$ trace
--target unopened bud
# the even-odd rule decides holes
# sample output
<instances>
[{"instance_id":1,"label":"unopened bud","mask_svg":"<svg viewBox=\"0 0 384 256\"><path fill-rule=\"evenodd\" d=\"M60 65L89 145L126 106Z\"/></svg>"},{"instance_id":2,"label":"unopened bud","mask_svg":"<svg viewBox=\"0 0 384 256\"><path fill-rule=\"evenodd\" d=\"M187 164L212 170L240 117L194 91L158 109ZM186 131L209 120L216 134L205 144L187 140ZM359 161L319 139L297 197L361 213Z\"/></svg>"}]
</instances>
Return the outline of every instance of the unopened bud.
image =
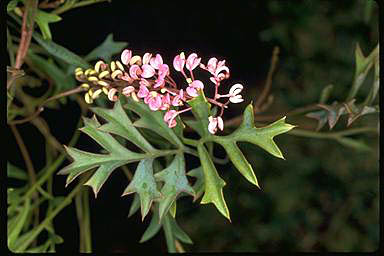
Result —
<instances>
[{"instance_id":1,"label":"unopened bud","mask_svg":"<svg viewBox=\"0 0 384 256\"><path fill-rule=\"evenodd\" d=\"M124 68L121 62L117 60L116 62L115 60L116 65L118 68L119 69L122 71L124 71Z\"/></svg>"},{"instance_id":2,"label":"unopened bud","mask_svg":"<svg viewBox=\"0 0 384 256\"><path fill-rule=\"evenodd\" d=\"M137 102L139 102L140 101L135 92L132 92L131 95L132 99Z\"/></svg>"},{"instance_id":3,"label":"unopened bud","mask_svg":"<svg viewBox=\"0 0 384 256\"><path fill-rule=\"evenodd\" d=\"M88 80L94 82L94 81L98 81L98 78L94 76L90 76L89 78L88 76Z\"/></svg>"},{"instance_id":4,"label":"unopened bud","mask_svg":"<svg viewBox=\"0 0 384 256\"><path fill-rule=\"evenodd\" d=\"M101 60L96 63L94 68L97 73L99 73L101 65L105 63Z\"/></svg>"},{"instance_id":5,"label":"unopened bud","mask_svg":"<svg viewBox=\"0 0 384 256\"><path fill-rule=\"evenodd\" d=\"M103 87L102 90L105 95L108 95L109 90L105 87Z\"/></svg>"},{"instance_id":6,"label":"unopened bud","mask_svg":"<svg viewBox=\"0 0 384 256\"><path fill-rule=\"evenodd\" d=\"M102 89L99 89L95 91L92 96L92 99L94 99L98 98L101 93L102 93Z\"/></svg>"},{"instance_id":7,"label":"unopened bud","mask_svg":"<svg viewBox=\"0 0 384 256\"><path fill-rule=\"evenodd\" d=\"M89 84L85 83L84 83L79 86L86 89L88 89L90 88Z\"/></svg>"},{"instance_id":8,"label":"unopened bud","mask_svg":"<svg viewBox=\"0 0 384 256\"><path fill-rule=\"evenodd\" d=\"M132 57L129 63L131 65L132 65L136 64L141 65L141 57L137 55L136 55Z\"/></svg>"},{"instance_id":9,"label":"unopened bud","mask_svg":"<svg viewBox=\"0 0 384 256\"><path fill-rule=\"evenodd\" d=\"M107 82L100 80L97 82L98 84L105 87L109 85Z\"/></svg>"},{"instance_id":10,"label":"unopened bud","mask_svg":"<svg viewBox=\"0 0 384 256\"><path fill-rule=\"evenodd\" d=\"M114 61L113 60L110 64L111 71L114 72L116 69L116 65Z\"/></svg>"},{"instance_id":11,"label":"unopened bud","mask_svg":"<svg viewBox=\"0 0 384 256\"><path fill-rule=\"evenodd\" d=\"M99 79L101 79L108 75L109 75L109 71L103 71L99 74L98 78L99 76Z\"/></svg>"},{"instance_id":12,"label":"unopened bud","mask_svg":"<svg viewBox=\"0 0 384 256\"><path fill-rule=\"evenodd\" d=\"M85 102L88 104L92 104L93 103L93 99L92 98L89 94L90 93L86 93L84 97L85 98Z\"/></svg>"},{"instance_id":13,"label":"unopened bud","mask_svg":"<svg viewBox=\"0 0 384 256\"><path fill-rule=\"evenodd\" d=\"M115 70L111 75L112 79L115 79L117 77L115 76L121 75L124 73L120 70Z\"/></svg>"}]
</instances>

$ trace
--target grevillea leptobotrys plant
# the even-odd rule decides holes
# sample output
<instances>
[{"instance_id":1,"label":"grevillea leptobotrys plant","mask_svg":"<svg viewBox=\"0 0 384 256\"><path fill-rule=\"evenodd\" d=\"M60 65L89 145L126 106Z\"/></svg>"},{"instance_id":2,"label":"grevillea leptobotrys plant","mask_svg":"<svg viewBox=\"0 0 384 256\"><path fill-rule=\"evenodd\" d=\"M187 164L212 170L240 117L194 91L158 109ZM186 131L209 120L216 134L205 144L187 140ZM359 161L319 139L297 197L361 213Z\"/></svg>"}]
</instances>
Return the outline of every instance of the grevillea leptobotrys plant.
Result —
<instances>
[{"instance_id":1,"label":"grevillea leptobotrys plant","mask_svg":"<svg viewBox=\"0 0 384 256\"><path fill-rule=\"evenodd\" d=\"M182 52L173 59L173 67L183 80L183 84L175 82L168 65L164 63L160 54L145 53L143 57L132 55L132 51L127 49L122 52L120 60L113 61L108 64L101 60L96 63L93 69L76 68L74 75L86 92L84 96L86 102L90 104L104 94L115 105L112 109L97 107L90 108L96 114L91 118L84 118L84 126L81 130L101 145L106 153L92 153L69 147L65 148L74 161L58 173L68 174L67 184L71 183L76 177L87 171L96 170L85 184L91 186L96 196L109 175L117 168L134 162L138 162L135 172L123 195L135 193L130 215L140 208L143 220L151 208L155 211L150 226L141 241L147 240L155 234L161 226L173 229L178 239L184 242L189 242L174 220L176 209L176 200L182 195L191 195L196 200L202 196L201 204L213 203L226 218L230 219L229 211L223 196L223 188L226 184L217 171L215 163L220 161L213 156L213 142L221 145L225 150L229 159L240 173L250 182L259 187L258 181L251 166L237 145L238 142L248 142L259 146L274 156L283 159L283 155L273 140L275 136L291 130L294 126L286 123L284 117L265 127L256 128L254 124L254 111L251 103L245 108L241 125L230 134L222 135L224 128L223 113L231 103L235 104L243 101L241 94L244 85L238 84L232 85L228 92L221 93L222 84L230 77L230 71L224 60L210 59L207 64L203 64L195 52L186 57ZM192 170L186 170L185 154L191 154L199 157L201 166ZM199 135L199 139L186 138L183 133L187 125ZM197 68L211 75L207 83L197 78L195 72ZM135 152L124 146L116 135L140 148ZM210 86L214 87L214 97L205 96L204 89ZM197 178L193 184L186 177L191 176ZM192 111L193 119L183 114ZM167 166L162 166L160 158L164 158ZM100 124L100 118L106 122Z\"/></svg>"}]
</instances>

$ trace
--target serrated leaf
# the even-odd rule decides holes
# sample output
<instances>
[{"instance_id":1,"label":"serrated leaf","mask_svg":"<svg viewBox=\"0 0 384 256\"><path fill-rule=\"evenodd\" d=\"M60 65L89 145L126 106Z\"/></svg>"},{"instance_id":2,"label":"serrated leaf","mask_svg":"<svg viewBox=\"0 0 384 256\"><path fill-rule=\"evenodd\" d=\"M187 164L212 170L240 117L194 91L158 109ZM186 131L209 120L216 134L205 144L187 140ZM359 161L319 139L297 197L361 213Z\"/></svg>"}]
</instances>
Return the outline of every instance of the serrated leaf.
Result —
<instances>
[{"instance_id":1,"label":"serrated leaf","mask_svg":"<svg viewBox=\"0 0 384 256\"><path fill-rule=\"evenodd\" d=\"M28 51L28 55L27 56L30 60L31 61L33 66L36 67L49 77L52 79L58 90L55 90L54 94L55 94L59 91L63 91L67 89L73 88L76 84L74 79L73 76L69 76L65 75L63 71L53 63L48 61L45 59L35 54L31 51Z\"/></svg>"},{"instance_id":2,"label":"serrated leaf","mask_svg":"<svg viewBox=\"0 0 384 256\"><path fill-rule=\"evenodd\" d=\"M153 158L145 159L140 161L138 165L135 173L133 178L131 182L124 191L122 196L133 193L138 193L140 198L142 219L143 220L149 211L153 201L154 200L159 198L163 195L158 191L156 183L153 174Z\"/></svg>"},{"instance_id":3,"label":"serrated leaf","mask_svg":"<svg viewBox=\"0 0 384 256\"><path fill-rule=\"evenodd\" d=\"M196 119L196 121L187 121L186 123L198 133L203 138L211 135L208 130L208 126L209 122L208 118L210 115L210 109L211 105L208 102L205 96L203 91L200 91L199 95L191 100L188 101L188 103L192 108L192 112Z\"/></svg>"},{"instance_id":4,"label":"serrated leaf","mask_svg":"<svg viewBox=\"0 0 384 256\"><path fill-rule=\"evenodd\" d=\"M160 221L158 207L155 207L155 209L153 212L151 221L148 227L145 231L140 240L139 243L142 243L147 241L156 235L161 228L162 226L162 222Z\"/></svg>"},{"instance_id":5,"label":"serrated leaf","mask_svg":"<svg viewBox=\"0 0 384 256\"><path fill-rule=\"evenodd\" d=\"M7 176L8 178L12 178L22 180L28 180L28 176L26 172L20 168L8 162L7 163Z\"/></svg>"},{"instance_id":6,"label":"serrated leaf","mask_svg":"<svg viewBox=\"0 0 384 256\"><path fill-rule=\"evenodd\" d=\"M220 143L231 141L243 141L251 143L259 146L265 150L269 153L279 158L285 159L284 158L280 150L275 143L273 138L278 135L287 132L296 126L285 123L285 117L284 117L265 127L257 128L254 125L253 107L250 103L245 110L243 116L243 121L241 125L231 134L227 136L214 136L214 140Z\"/></svg>"},{"instance_id":7,"label":"serrated leaf","mask_svg":"<svg viewBox=\"0 0 384 256\"><path fill-rule=\"evenodd\" d=\"M38 9L35 17L35 21L38 25L42 33L44 39L48 39L51 40L52 38L51 31L50 33L49 23L53 23L62 20L62 18L61 17L57 15L52 13L48 13Z\"/></svg>"},{"instance_id":8,"label":"serrated leaf","mask_svg":"<svg viewBox=\"0 0 384 256\"><path fill-rule=\"evenodd\" d=\"M181 192L185 192L193 196L196 194L188 182L185 171L185 162L183 154L176 154L173 160L169 166L160 172L155 174L155 179L158 181L163 181L164 183L161 192L164 197L159 203L159 215L161 220L169 210L172 204L176 201L177 197Z\"/></svg>"},{"instance_id":9,"label":"serrated leaf","mask_svg":"<svg viewBox=\"0 0 384 256\"><path fill-rule=\"evenodd\" d=\"M175 219L176 218L173 218L169 215L167 215L166 218L168 218L174 237L182 242L189 244L193 244L193 243L191 239L180 227L177 223Z\"/></svg>"},{"instance_id":10,"label":"serrated leaf","mask_svg":"<svg viewBox=\"0 0 384 256\"><path fill-rule=\"evenodd\" d=\"M125 42L117 42L113 40L113 35L111 32L106 38L102 44L101 44L93 50L84 58L86 61L90 61L99 59L103 59L106 62L110 62L113 55L118 54L129 44Z\"/></svg>"},{"instance_id":11,"label":"serrated leaf","mask_svg":"<svg viewBox=\"0 0 384 256\"><path fill-rule=\"evenodd\" d=\"M101 187L112 171L118 167L128 163L138 161L146 157L146 155L133 152L125 148L114 139L110 134L98 130L100 124L94 115L93 119L84 118L85 127L79 129L91 137L106 150L110 153L108 154L95 154L69 147L66 147L67 153L71 156L74 161L69 165L62 169L58 174L69 174L67 178L67 185L75 179L79 175L87 171L96 167L100 167L87 182L87 185L91 186L96 196Z\"/></svg>"},{"instance_id":12,"label":"serrated leaf","mask_svg":"<svg viewBox=\"0 0 384 256\"><path fill-rule=\"evenodd\" d=\"M193 201L196 201L204 192L205 185L204 182L204 175L202 167L201 166L199 167L191 170L186 174L188 175L196 178L196 180L193 186L193 190L195 191L195 196Z\"/></svg>"},{"instance_id":13,"label":"serrated leaf","mask_svg":"<svg viewBox=\"0 0 384 256\"><path fill-rule=\"evenodd\" d=\"M129 211L128 217L131 217L140 207L140 198L138 194L134 194L134 198Z\"/></svg>"},{"instance_id":14,"label":"serrated leaf","mask_svg":"<svg viewBox=\"0 0 384 256\"><path fill-rule=\"evenodd\" d=\"M127 100L127 104L124 107L133 111L139 115L140 119L134 122L135 127L140 127L148 129L158 134L166 139L173 144L179 147L184 147L183 143L180 140L171 128L169 128L163 119L163 111L151 111L147 105L141 102L135 102L130 96Z\"/></svg>"},{"instance_id":15,"label":"serrated leaf","mask_svg":"<svg viewBox=\"0 0 384 256\"><path fill-rule=\"evenodd\" d=\"M141 134L133 125L131 121L128 117L121 105L120 101L117 101L114 105L113 109L108 109L96 107L97 108L91 108L92 111L103 118L109 122L97 128L102 131L111 133L116 134L124 138L133 143L139 147L146 152L155 151L155 150L152 146Z\"/></svg>"},{"instance_id":16,"label":"serrated leaf","mask_svg":"<svg viewBox=\"0 0 384 256\"><path fill-rule=\"evenodd\" d=\"M32 36L39 44L41 46L49 53L55 57L69 64L73 65L77 67L81 67L85 69L90 67L89 63L88 63L79 56L62 46L57 44L50 40L46 40L41 37L38 33L34 32Z\"/></svg>"},{"instance_id":17,"label":"serrated leaf","mask_svg":"<svg viewBox=\"0 0 384 256\"><path fill-rule=\"evenodd\" d=\"M203 197L201 201L201 204L213 203L222 215L226 217L230 221L229 211L224 199L222 189L226 184L224 180L219 176L215 167L208 153L203 144L199 144L197 148L198 149L198 153L203 171L204 175L205 187L205 192Z\"/></svg>"}]
</instances>

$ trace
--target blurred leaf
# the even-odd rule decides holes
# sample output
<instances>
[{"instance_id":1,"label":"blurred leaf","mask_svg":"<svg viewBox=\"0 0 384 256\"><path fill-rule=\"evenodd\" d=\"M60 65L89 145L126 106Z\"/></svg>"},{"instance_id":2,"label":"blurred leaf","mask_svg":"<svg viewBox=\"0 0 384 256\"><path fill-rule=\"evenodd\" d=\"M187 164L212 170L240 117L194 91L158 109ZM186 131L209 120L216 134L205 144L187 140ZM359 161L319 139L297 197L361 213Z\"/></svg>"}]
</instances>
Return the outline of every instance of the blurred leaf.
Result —
<instances>
[{"instance_id":1,"label":"blurred leaf","mask_svg":"<svg viewBox=\"0 0 384 256\"><path fill-rule=\"evenodd\" d=\"M108 154L95 154L80 150L70 147L66 147L66 151L74 160L74 162L62 169L58 174L69 174L67 178L67 185L73 181L77 176L89 170L99 166L97 170L89 180L84 184L91 186L96 196L98 192L113 170L128 163L137 161L146 157L144 154L141 154L130 151L117 142L111 135L98 129L101 126L94 115L93 119L84 118L85 127L79 129L91 137L110 153Z\"/></svg>"},{"instance_id":2,"label":"blurred leaf","mask_svg":"<svg viewBox=\"0 0 384 256\"><path fill-rule=\"evenodd\" d=\"M62 46L59 45L50 40L46 40L41 37L38 33L34 32L32 36L46 51L55 57L69 64L73 65L77 67L81 67L85 69L90 67L90 65L84 60L79 56L70 51Z\"/></svg>"},{"instance_id":3,"label":"blurred leaf","mask_svg":"<svg viewBox=\"0 0 384 256\"><path fill-rule=\"evenodd\" d=\"M21 180L28 180L28 176L26 172L20 168L11 164L12 163L7 162L7 177L9 178L13 178Z\"/></svg>"},{"instance_id":4,"label":"blurred leaf","mask_svg":"<svg viewBox=\"0 0 384 256\"><path fill-rule=\"evenodd\" d=\"M173 160L168 167L161 171L155 174L155 179L158 181L163 181L164 183L161 192L164 197L159 203L159 214L160 220L167 214L172 204L176 201L177 197L181 192L185 192L195 197L195 192L189 184L185 172L185 162L183 154L176 154Z\"/></svg>"},{"instance_id":5,"label":"blurred leaf","mask_svg":"<svg viewBox=\"0 0 384 256\"><path fill-rule=\"evenodd\" d=\"M225 181L220 177L208 153L203 144L199 144L197 148L200 160L204 175L205 187L205 192L203 197L201 201L201 204L213 203L222 215L224 215L230 221L229 211L224 199L223 194L222 188L226 185Z\"/></svg>"},{"instance_id":6,"label":"blurred leaf","mask_svg":"<svg viewBox=\"0 0 384 256\"><path fill-rule=\"evenodd\" d=\"M101 44L89 53L84 59L87 61L102 59L106 62L110 62L113 55L121 53L124 48L129 44L125 42L117 42L113 40L113 35L111 32L106 38L102 44Z\"/></svg>"},{"instance_id":7,"label":"blurred leaf","mask_svg":"<svg viewBox=\"0 0 384 256\"><path fill-rule=\"evenodd\" d=\"M355 149L359 151L372 151L372 150L368 145L363 142L359 141L355 139L344 137L342 137L337 139L337 141L341 144L348 147Z\"/></svg>"},{"instance_id":8,"label":"blurred leaf","mask_svg":"<svg viewBox=\"0 0 384 256\"><path fill-rule=\"evenodd\" d=\"M176 208L177 210L176 203L177 201L175 200L172 204L169 210L170 215L174 218L176 217Z\"/></svg>"},{"instance_id":9,"label":"blurred leaf","mask_svg":"<svg viewBox=\"0 0 384 256\"><path fill-rule=\"evenodd\" d=\"M316 119L318 121L318 125L317 126L316 131L318 131L327 123L328 119L328 112L324 110L319 110L321 111L316 111L308 113L305 116L307 117Z\"/></svg>"},{"instance_id":10,"label":"blurred leaf","mask_svg":"<svg viewBox=\"0 0 384 256\"><path fill-rule=\"evenodd\" d=\"M116 134L124 138L133 143L139 147L146 152L150 152L156 150L152 146L140 133L133 125L131 121L128 117L121 105L120 101L117 101L114 105L113 109L98 108L91 108L92 111L103 118L109 122L97 128L102 131L111 133Z\"/></svg>"},{"instance_id":11,"label":"blurred leaf","mask_svg":"<svg viewBox=\"0 0 384 256\"><path fill-rule=\"evenodd\" d=\"M11 251L15 250L15 246L17 238L18 238L23 227L27 218L29 212L30 206L30 199L28 198L26 198L23 209L22 210L18 215L17 217L17 221L15 222L15 226L11 227L10 228L8 238L8 246Z\"/></svg>"},{"instance_id":12,"label":"blurred leaf","mask_svg":"<svg viewBox=\"0 0 384 256\"><path fill-rule=\"evenodd\" d=\"M333 84L331 84L327 86L322 90L320 97L319 103L323 104L324 103L328 100L332 90L333 90Z\"/></svg>"},{"instance_id":13,"label":"blurred leaf","mask_svg":"<svg viewBox=\"0 0 384 256\"><path fill-rule=\"evenodd\" d=\"M30 51L28 51L28 57L31 61L33 66L36 67L53 80L54 84L56 85L54 94L66 90L73 88L76 84L75 80L74 80L73 76L68 76L64 74L62 70L53 63L35 54Z\"/></svg>"},{"instance_id":14,"label":"blurred leaf","mask_svg":"<svg viewBox=\"0 0 384 256\"><path fill-rule=\"evenodd\" d=\"M49 13L39 10L38 9L35 18L35 20L39 27L42 33L44 39L48 39L51 40L52 38L49 26L49 23L52 23L57 22L61 20L61 17L55 14Z\"/></svg>"},{"instance_id":15,"label":"blurred leaf","mask_svg":"<svg viewBox=\"0 0 384 256\"><path fill-rule=\"evenodd\" d=\"M163 195L158 191L156 183L153 174L153 159L149 158L148 159L144 159L140 161L138 165L133 178L131 182L123 192L123 196L129 194L134 193L138 193L140 198L141 204L141 208L142 220L144 219L150 209L151 206L154 199L158 199Z\"/></svg>"},{"instance_id":16,"label":"blurred leaf","mask_svg":"<svg viewBox=\"0 0 384 256\"><path fill-rule=\"evenodd\" d=\"M331 104L333 105L318 104L318 106L326 110L327 112L327 118L330 130L331 128L332 130L334 126L335 126L341 115L345 113L345 108L342 104L338 104L336 101ZM309 117L311 116L306 115Z\"/></svg>"},{"instance_id":17,"label":"blurred leaf","mask_svg":"<svg viewBox=\"0 0 384 256\"><path fill-rule=\"evenodd\" d=\"M7 5L7 13L8 13L12 11L16 8L18 3L24 1L22 0L11 0Z\"/></svg>"},{"instance_id":18,"label":"blurred leaf","mask_svg":"<svg viewBox=\"0 0 384 256\"><path fill-rule=\"evenodd\" d=\"M169 128L163 119L163 111L151 111L147 105L142 102L138 102L134 101L131 97L128 96L127 103L124 107L133 111L139 115L140 119L134 122L134 126L139 127L146 128L158 134L166 139L173 144L183 148L183 144L171 128Z\"/></svg>"}]
</instances>

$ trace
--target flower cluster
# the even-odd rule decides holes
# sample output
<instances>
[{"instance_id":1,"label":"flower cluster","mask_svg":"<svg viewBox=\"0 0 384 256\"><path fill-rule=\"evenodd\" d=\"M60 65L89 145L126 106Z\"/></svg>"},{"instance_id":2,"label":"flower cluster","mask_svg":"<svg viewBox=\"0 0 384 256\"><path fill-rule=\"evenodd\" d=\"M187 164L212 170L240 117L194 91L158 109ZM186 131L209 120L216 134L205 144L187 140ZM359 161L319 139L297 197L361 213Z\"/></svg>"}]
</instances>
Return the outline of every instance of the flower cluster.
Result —
<instances>
[{"instance_id":1,"label":"flower cluster","mask_svg":"<svg viewBox=\"0 0 384 256\"><path fill-rule=\"evenodd\" d=\"M96 63L93 69L84 70L80 68L75 69L75 76L78 81L82 82L81 87L87 91L84 97L86 102L90 104L103 93L107 96L110 101L117 101L120 96L130 97L137 102L142 101L153 111L165 110L164 120L170 128L176 127L177 123L175 119L178 115L191 109L188 105L188 101L199 95L199 91L204 89L205 85L201 80L196 79L193 72L197 67L210 73L210 80L215 88L215 93L212 99L207 96L207 100L222 109L217 117L209 116L209 124L207 128L211 134L215 134L218 129L223 130L224 126L222 116L224 110L229 103L239 103L243 101L242 97L240 93L244 87L240 84L236 84L231 87L228 94L222 95L218 93L219 88L222 81L229 78L230 74L229 68L225 64L225 60L220 61L215 58L211 58L206 65L201 62L201 58L195 53L190 54L187 58L183 52L176 56L173 61L173 68L183 76L186 82L184 86L178 86L170 74L170 69L168 65L164 63L161 55L157 54L145 53L142 57L138 55L133 55L132 50L126 49L121 53L121 60L112 61L108 64L101 60ZM227 98L226 102L217 101L222 98Z\"/></svg>"}]
</instances>

